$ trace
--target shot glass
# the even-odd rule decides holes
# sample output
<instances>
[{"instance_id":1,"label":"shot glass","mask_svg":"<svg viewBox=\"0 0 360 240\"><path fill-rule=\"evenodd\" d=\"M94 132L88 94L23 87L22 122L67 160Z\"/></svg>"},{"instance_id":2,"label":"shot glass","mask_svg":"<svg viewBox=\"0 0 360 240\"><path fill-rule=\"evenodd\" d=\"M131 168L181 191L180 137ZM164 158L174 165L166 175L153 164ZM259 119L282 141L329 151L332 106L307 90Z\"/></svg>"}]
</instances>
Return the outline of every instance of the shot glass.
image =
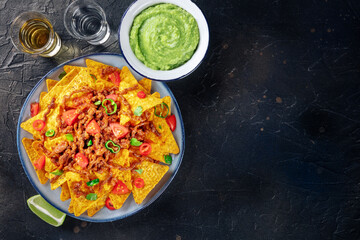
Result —
<instances>
[{"instance_id":1,"label":"shot glass","mask_svg":"<svg viewBox=\"0 0 360 240\"><path fill-rule=\"evenodd\" d=\"M45 57L52 57L58 53L61 47L61 40L58 35L54 30L50 22L45 16L40 13L36 12L24 12L15 18L12 23L10 28L10 32L11 40L14 46L20 51Z\"/></svg>"},{"instance_id":2,"label":"shot glass","mask_svg":"<svg viewBox=\"0 0 360 240\"><path fill-rule=\"evenodd\" d=\"M104 10L98 4L93 1L89 0L77 0L69 5L66 9L64 15L64 23L65 27L69 33L71 35L75 38L84 40L93 45L99 45L105 43L108 39L110 35L110 28L106 20L106 16Z\"/></svg>"}]
</instances>

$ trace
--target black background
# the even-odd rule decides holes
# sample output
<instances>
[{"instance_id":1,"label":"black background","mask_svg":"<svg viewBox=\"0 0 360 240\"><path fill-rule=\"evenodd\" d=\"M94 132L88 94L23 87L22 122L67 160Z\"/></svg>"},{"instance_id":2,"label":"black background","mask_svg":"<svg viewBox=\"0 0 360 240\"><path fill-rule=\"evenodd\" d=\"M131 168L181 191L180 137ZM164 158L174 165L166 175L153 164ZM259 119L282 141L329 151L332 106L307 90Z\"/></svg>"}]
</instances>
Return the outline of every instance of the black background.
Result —
<instances>
[{"instance_id":1,"label":"black background","mask_svg":"<svg viewBox=\"0 0 360 240\"><path fill-rule=\"evenodd\" d=\"M122 15L132 1L98 1L105 10L113 31L111 39L103 46L92 46L83 41L72 39L63 26L63 11L70 1L40 0L0 0L0 7L0 204L0 239L254 239L360 239L360 101L359 66L360 0L194 0L204 13L210 27L210 43L207 55L201 66L187 78L169 84L181 108L186 131L186 147L183 162L175 179L158 200L141 212L126 219L110 223L87 223L68 217L60 228L51 227L35 216L27 207L26 200L36 194L21 166L16 147L16 126L21 107L27 95L41 77L58 64L78 56L98 52L120 52L116 34ZM63 47L58 56L49 59L20 53L10 44L9 29L11 20L21 12L35 10L46 14L63 41Z\"/></svg>"}]
</instances>

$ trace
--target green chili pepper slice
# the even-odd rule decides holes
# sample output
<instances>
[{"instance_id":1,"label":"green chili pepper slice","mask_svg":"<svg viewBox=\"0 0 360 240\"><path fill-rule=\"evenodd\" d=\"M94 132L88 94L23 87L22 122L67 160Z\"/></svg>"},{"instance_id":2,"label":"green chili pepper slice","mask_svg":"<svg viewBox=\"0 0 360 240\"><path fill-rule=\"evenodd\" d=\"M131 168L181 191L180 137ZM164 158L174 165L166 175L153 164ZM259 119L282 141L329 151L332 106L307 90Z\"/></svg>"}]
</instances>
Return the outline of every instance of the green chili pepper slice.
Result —
<instances>
[{"instance_id":1,"label":"green chili pepper slice","mask_svg":"<svg viewBox=\"0 0 360 240\"><path fill-rule=\"evenodd\" d=\"M120 146L115 144L112 140L108 140L105 144L106 150L107 148L110 152L114 153L118 153L120 150ZM116 151L112 148L108 146L111 142L115 148L116 146L117 150Z\"/></svg>"},{"instance_id":2,"label":"green chili pepper slice","mask_svg":"<svg viewBox=\"0 0 360 240\"><path fill-rule=\"evenodd\" d=\"M91 74L90 75L96 82L97 79L95 75Z\"/></svg>"},{"instance_id":3,"label":"green chili pepper slice","mask_svg":"<svg viewBox=\"0 0 360 240\"><path fill-rule=\"evenodd\" d=\"M162 113L164 112L160 112L160 114L157 114L156 106L155 105L154 113L157 117L164 118L166 118L168 116L169 112L169 107L166 103L162 102L160 106L161 106L161 110L163 110L165 105L166 109L167 107L167 111L165 116L162 116Z\"/></svg>"},{"instance_id":4,"label":"green chili pepper slice","mask_svg":"<svg viewBox=\"0 0 360 240\"><path fill-rule=\"evenodd\" d=\"M100 99L98 102L97 100L94 104L97 106L101 104L101 103Z\"/></svg>"},{"instance_id":5,"label":"green chili pepper slice","mask_svg":"<svg viewBox=\"0 0 360 240\"><path fill-rule=\"evenodd\" d=\"M98 184L99 183L99 179L97 178L98 179L94 179L86 183L88 186L93 186Z\"/></svg>"},{"instance_id":6,"label":"green chili pepper slice","mask_svg":"<svg viewBox=\"0 0 360 240\"><path fill-rule=\"evenodd\" d=\"M45 133L45 136L50 137L51 137L55 135L55 130L51 129L50 129Z\"/></svg>"},{"instance_id":7,"label":"green chili pepper slice","mask_svg":"<svg viewBox=\"0 0 360 240\"><path fill-rule=\"evenodd\" d=\"M117 107L117 105L114 100L110 99L105 99L102 101L102 105L105 109L105 111L107 115L111 115L115 113L116 113ZM114 110L112 112L108 113L108 109L107 108L104 104L106 101L110 101L112 106L114 106Z\"/></svg>"},{"instance_id":8,"label":"green chili pepper slice","mask_svg":"<svg viewBox=\"0 0 360 240\"><path fill-rule=\"evenodd\" d=\"M90 139L87 144L88 147L92 146L93 144L92 140Z\"/></svg>"},{"instance_id":9,"label":"green chili pepper slice","mask_svg":"<svg viewBox=\"0 0 360 240\"><path fill-rule=\"evenodd\" d=\"M89 193L88 195L87 193L86 199L89 200L94 201L98 199L96 198L98 198L96 193Z\"/></svg>"}]
</instances>

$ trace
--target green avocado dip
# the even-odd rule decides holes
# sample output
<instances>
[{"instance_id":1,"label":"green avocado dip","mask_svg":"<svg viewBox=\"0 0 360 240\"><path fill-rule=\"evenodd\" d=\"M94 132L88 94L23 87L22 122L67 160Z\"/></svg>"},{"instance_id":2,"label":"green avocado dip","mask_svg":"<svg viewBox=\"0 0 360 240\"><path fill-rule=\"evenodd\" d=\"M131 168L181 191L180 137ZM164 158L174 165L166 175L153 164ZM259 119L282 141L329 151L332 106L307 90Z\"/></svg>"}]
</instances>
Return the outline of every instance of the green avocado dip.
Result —
<instances>
[{"instance_id":1,"label":"green avocado dip","mask_svg":"<svg viewBox=\"0 0 360 240\"><path fill-rule=\"evenodd\" d=\"M164 3L152 6L144 10L138 15L135 18L130 31L130 45L136 57L148 67L157 70L170 70L178 67L182 65L190 59L194 53L199 43L199 31L197 23L193 16L183 9L173 4Z\"/></svg>"}]
</instances>

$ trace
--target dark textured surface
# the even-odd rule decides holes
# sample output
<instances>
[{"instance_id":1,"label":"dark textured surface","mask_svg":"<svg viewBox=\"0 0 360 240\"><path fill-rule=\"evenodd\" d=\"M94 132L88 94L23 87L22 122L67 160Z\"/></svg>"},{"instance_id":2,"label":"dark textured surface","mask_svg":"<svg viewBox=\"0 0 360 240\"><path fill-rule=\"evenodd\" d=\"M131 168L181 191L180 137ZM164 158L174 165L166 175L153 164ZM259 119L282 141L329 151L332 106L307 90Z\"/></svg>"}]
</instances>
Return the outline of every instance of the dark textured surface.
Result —
<instances>
[{"instance_id":1,"label":"dark textured surface","mask_svg":"<svg viewBox=\"0 0 360 240\"><path fill-rule=\"evenodd\" d=\"M0 0L0 127L0 207L0 239L264 239L360 239L360 85L359 81L360 53L360 2L356 0L237 0L195 1L206 15L210 29L210 45L206 59L196 71L184 80L168 83L181 106L186 132L186 150L182 165L172 184L157 201L143 211L126 219L111 223L98 224L81 222L68 217L62 227L54 228L41 221L26 207L26 200L36 193L22 169L16 149L16 126L21 106L30 90L43 75L58 64L78 56L96 52L120 52L115 34L122 15L131 1L101 1L113 29L112 39L104 46L93 47L85 42L72 40L62 24L62 13L70 1L38 0ZM9 22L20 12L31 9L47 14L63 41L63 50L57 57L50 59L21 54L12 47L9 36Z\"/></svg>"}]
</instances>

